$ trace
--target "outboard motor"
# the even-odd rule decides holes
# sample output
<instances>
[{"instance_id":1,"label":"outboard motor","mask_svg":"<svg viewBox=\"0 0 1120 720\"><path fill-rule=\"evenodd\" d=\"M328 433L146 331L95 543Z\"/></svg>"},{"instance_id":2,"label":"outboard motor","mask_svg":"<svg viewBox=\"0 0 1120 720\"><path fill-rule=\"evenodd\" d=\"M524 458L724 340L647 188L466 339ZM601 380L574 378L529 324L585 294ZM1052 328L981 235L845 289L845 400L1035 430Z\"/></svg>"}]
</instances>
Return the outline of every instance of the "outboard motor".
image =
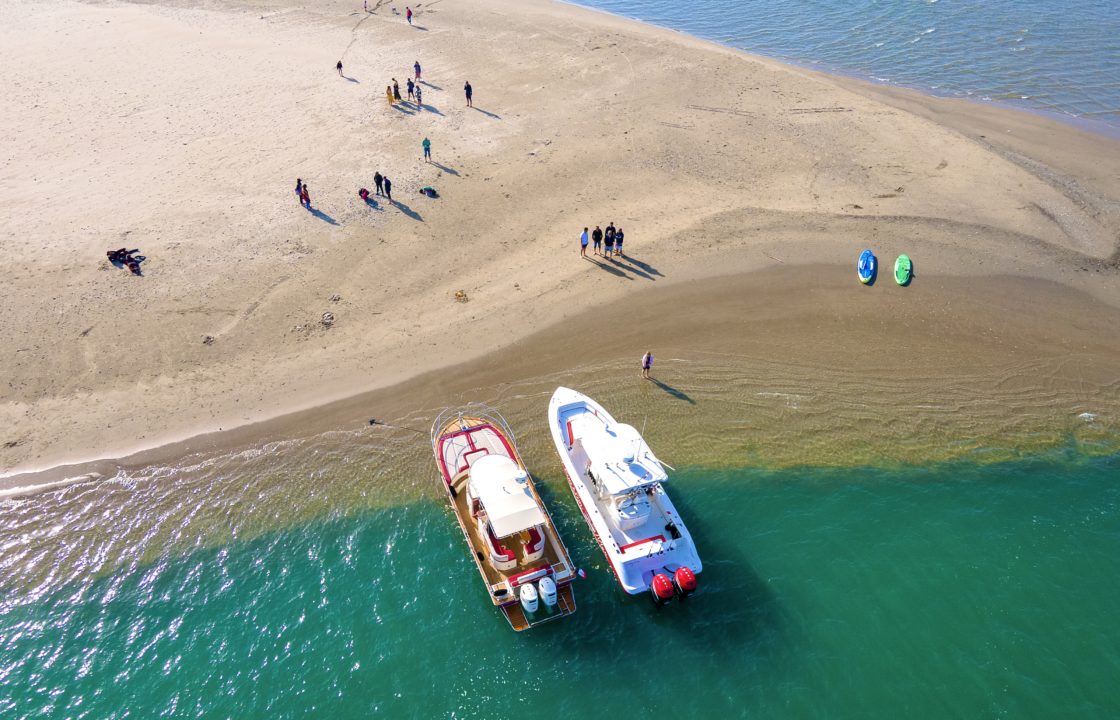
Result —
<instances>
[{"instance_id":1,"label":"outboard motor","mask_svg":"<svg viewBox=\"0 0 1120 720\"><path fill-rule=\"evenodd\" d=\"M697 580L695 575L689 567L685 566L681 566L674 572L673 579L673 584L677 592L682 598L686 598L697 589Z\"/></svg>"},{"instance_id":2,"label":"outboard motor","mask_svg":"<svg viewBox=\"0 0 1120 720\"><path fill-rule=\"evenodd\" d=\"M670 602L674 595L674 589L673 584L669 577L662 573L656 573L653 578L650 587L652 598L655 604L660 607Z\"/></svg>"},{"instance_id":3,"label":"outboard motor","mask_svg":"<svg viewBox=\"0 0 1120 720\"><path fill-rule=\"evenodd\" d=\"M539 581L538 586L540 600L544 603L545 607L549 609L554 608L557 604L558 600L557 587L554 581L551 577L544 577Z\"/></svg>"},{"instance_id":4,"label":"outboard motor","mask_svg":"<svg viewBox=\"0 0 1120 720\"><path fill-rule=\"evenodd\" d=\"M536 587L531 583L526 583L520 587L519 596L520 602L522 607L527 614L531 614L536 612L538 608L538 595Z\"/></svg>"}]
</instances>

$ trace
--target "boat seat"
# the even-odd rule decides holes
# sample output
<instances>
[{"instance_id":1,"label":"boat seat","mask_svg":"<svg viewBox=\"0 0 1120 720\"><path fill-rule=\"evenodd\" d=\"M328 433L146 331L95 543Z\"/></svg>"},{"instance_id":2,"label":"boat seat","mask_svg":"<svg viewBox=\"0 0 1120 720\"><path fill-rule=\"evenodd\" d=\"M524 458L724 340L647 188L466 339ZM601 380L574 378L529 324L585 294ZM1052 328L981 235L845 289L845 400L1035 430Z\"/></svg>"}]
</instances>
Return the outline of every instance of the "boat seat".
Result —
<instances>
[{"instance_id":1,"label":"boat seat","mask_svg":"<svg viewBox=\"0 0 1120 720\"><path fill-rule=\"evenodd\" d=\"M544 537L537 527L533 527L528 530L529 539L525 546L525 558L526 562L535 560L542 556L545 546Z\"/></svg>"},{"instance_id":2,"label":"boat seat","mask_svg":"<svg viewBox=\"0 0 1120 720\"><path fill-rule=\"evenodd\" d=\"M494 533L488 521L486 524L485 533L491 558L498 569L501 570L507 569L516 564L516 556L514 552L503 546Z\"/></svg>"},{"instance_id":3,"label":"boat seat","mask_svg":"<svg viewBox=\"0 0 1120 720\"><path fill-rule=\"evenodd\" d=\"M477 448L463 454L461 457L461 464L457 471L460 472L472 466L475 461L479 458L489 454L489 450L485 448Z\"/></svg>"}]
</instances>

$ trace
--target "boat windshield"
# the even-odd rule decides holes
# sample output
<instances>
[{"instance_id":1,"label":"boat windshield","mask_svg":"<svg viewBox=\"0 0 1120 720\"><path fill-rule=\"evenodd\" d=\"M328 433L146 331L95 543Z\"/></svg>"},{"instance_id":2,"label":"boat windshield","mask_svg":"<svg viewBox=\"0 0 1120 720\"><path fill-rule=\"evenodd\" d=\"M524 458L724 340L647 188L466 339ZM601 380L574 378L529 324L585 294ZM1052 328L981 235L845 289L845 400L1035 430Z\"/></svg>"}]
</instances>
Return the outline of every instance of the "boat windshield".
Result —
<instances>
[{"instance_id":1,"label":"boat windshield","mask_svg":"<svg viewBox=\"0 0 1120 720\"><path fill-rule=\"evenodd\" d=\"M473 496L477 498L485 509L496 537L502 538L545 523L546 518L529 488L527 472L507 456L489 455L476 460L471 466L469 482Z\"/></svg>"}]
</instances>

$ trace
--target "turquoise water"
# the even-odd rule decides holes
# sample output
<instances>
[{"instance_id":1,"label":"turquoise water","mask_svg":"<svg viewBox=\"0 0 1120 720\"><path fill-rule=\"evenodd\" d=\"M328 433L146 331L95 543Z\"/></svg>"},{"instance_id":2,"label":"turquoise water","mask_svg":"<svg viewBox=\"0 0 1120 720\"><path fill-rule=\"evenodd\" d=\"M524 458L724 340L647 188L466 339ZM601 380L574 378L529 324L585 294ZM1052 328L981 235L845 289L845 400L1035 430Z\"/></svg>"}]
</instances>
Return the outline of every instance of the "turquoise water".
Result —
<instances>
[{"instance_id":1,"label":"turquoise water","mask_svg":"<svg viewBox=\"0 0 1120 720\"><path fill-rule=\"evenodd\" d=\"M666 0L578 0L582 4L669 27L755 53L945 95L997 101L1120 127L1120 6L1113 0L990 0L981 3L956 0L700 0L685 3Z\"/></svg>"},{"instance_id":2,"label":"turquoise water","mask_svg":"<svg viewBox=\"0 0 1120 720\"><path fill-rule=\"evenodd\" d=\"M589 573L577 586L578 611L573 617L516 635L489 605L453 518L436 492L434 471L400 480L400 461L424 463L426 448L415 439L336 455L322 437L313 443L271 448L4 501L0 515L0 718L236 717L582 717L663 712L679 717L881 718L916 717L1120 717L1115 684L1120 668L1120 454L1089 458L1062 447L1020 461L987 465L964 461L925 467L683 469L673 477L673 494L706 560L698 596L660 610L617 590L552 459L537 450L531 460L575 561Z\"/></svg>"}]
</instances>

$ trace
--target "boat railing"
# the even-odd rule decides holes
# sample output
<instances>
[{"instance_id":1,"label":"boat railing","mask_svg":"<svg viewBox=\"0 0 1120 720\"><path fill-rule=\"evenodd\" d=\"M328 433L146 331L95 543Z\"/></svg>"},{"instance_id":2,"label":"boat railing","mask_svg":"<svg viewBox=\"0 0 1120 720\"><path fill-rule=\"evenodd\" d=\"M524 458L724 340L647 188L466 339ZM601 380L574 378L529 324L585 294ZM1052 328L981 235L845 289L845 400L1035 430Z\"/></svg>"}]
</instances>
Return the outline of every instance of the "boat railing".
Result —
<instances>
[{"instance_id":1,"label":"boat railing","mask_svg":"<svg viewBox=\"0 0 1120 720\"><path fill-rule=\"evenodd\" d=\"M441 452L439 444L443 428L454 419L468 417L481 419L493 425L504 434L516 454L520 457L514 432L503 416L495 409L482 403L475 402L462 406L445 408L437 415L432 424L430 436L433 453L438 463L441 459ZM458 462L461 458L462 451L454 457L455 463L454 467L459 467Z\"/></svg>"}]
</instances>

